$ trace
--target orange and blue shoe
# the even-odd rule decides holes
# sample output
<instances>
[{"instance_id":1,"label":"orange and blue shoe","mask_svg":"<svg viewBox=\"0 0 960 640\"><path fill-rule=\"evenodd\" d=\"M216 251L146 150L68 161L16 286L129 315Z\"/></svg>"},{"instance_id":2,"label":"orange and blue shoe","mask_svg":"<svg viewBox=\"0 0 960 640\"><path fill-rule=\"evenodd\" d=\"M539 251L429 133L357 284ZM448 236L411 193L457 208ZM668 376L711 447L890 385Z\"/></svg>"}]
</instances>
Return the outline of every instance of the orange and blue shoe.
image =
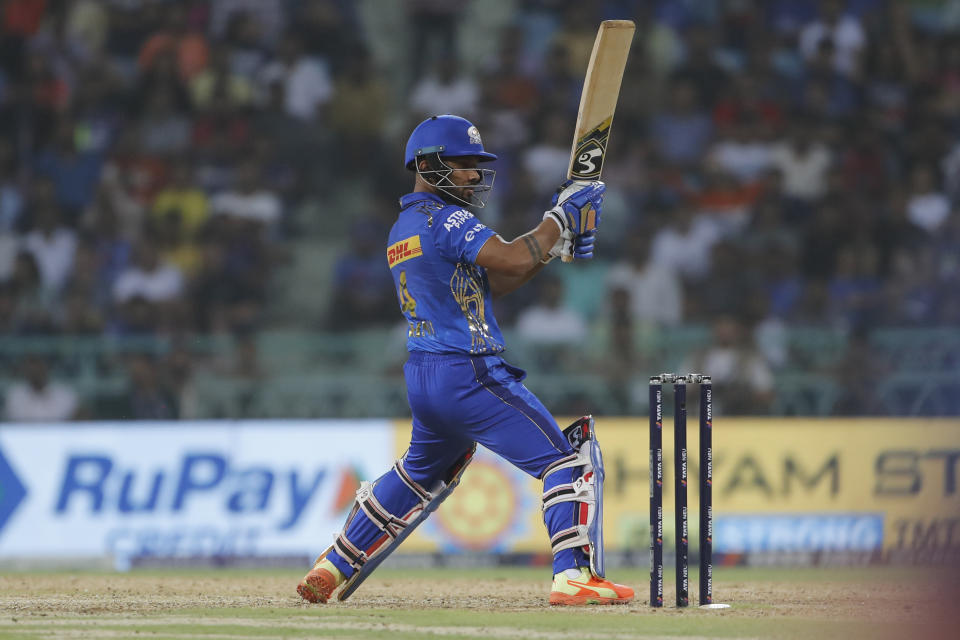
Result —
<instances>
[{"instance_id":1,"label":"orange and blue shoe","mask_svg":"<svg viewBox=\"0 0 960 640\"><path fill-rule=\"evenodd\" d=\"M611 604L625 604L633 601L634 591L630 588L592 575L589 568L582 567L577 569L569 569L555 575L549 601L551 605L564 605Z\"/></svg>"},{"instance_id":2,"label":"orange and blue shoe","mask_svg":"<svg viewBox=\"0 0 960 640\"><path fill-rule=\"evenodd\" d=\"M326 558L320 558L299 584L296 590L303 599L311 603L326 603L332 594L345 580L344 574Z\"/></svg>"}]
</instances>

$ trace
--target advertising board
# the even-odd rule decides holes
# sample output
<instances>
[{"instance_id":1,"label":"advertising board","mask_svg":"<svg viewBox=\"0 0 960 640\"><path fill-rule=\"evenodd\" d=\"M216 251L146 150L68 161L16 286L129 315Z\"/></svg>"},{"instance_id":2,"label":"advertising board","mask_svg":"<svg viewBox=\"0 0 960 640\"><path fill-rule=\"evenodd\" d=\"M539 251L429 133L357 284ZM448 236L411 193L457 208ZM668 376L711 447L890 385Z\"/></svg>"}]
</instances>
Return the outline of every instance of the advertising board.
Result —
<instances>
[{"instance_id":1,"label":"advertising board","mask_svg":"<svg viewBox=\"0 0 960 640\"><path fill-rule=\"evenodd\" d=\"M388 421L254 421L246 422L73 424L41 426L5 424L0 431L0 557L107 556L119 557L236 555L249 556L317 554L328 544L351 506L360 481L385 470L392 461L393 435Z\"/></svg>"},{"instance_id":2,"label":"advertising board","mask_svg":"<svg viewBox=\"0 0 960 640\"><path fill-rule=\"evenodd\" d=\"M717 417L714 424L714 477L715 551L721 553L816 551L881 551L885 553L921 553L960 549L960 492L957 487L960 459L960 420L862 419L766 419ZM514 469L489 452L467 471L460 487L437 512L434 525L409 538L404 548L415 551L484 549L540 553L549 550L539 505L541 483ZM606 475L604 512L606 545L610 551L645 550L649 543L648 429L646 416L634 419L597 419L597 434L604 452ZM694 547L697 542L698 433L694 421L689 426L689 499ZM671 419L664 419L664 496L673 496ZM667 547L673 540L672 500L664 499ZM410 425L396 422L397 453L405 449Z\"/></svg>"}]
</instances>

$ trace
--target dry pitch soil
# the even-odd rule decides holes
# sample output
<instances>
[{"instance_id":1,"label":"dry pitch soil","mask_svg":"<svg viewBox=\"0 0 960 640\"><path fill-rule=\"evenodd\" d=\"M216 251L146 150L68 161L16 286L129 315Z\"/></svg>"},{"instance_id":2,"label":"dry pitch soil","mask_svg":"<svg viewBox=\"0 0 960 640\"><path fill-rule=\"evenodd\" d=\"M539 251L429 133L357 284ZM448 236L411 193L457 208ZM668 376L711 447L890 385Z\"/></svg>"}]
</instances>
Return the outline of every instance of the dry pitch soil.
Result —
<instances>
[{"instance_id":1,"label":"dry pitch soil","mask_svg":"<svg viewBox=\"0 0 960 640\"><path fill-rule=\"evenodd\" d=\"M348 602L325 605L302 604L295 591L298 573L213 571L187 574L152 572L121 574L17 573L0 576L0 637L142 637L211 638L288 637L308 631L316 637L381 637L380 632L389 632L394 637L452 636L457 637L594 638L662 637L625 633L600 633L589 625L580 629L519 628L513 620L533 620L557 610L546 607L547 583L526 571L503 577L484 571L475 578L465 578L463 573L410 579L407 574L387 571L370 579ZM646 585L633 578L629 584L640 585L638 600L628 606L591 608L587 616L602 619L631 616L636 623L686 620L694 625L685 637L712 637L709 626L697 627L697 616L721 616L731 625L724 637L770 637L771 623L783 622L784 637L808 637L798 628L799 636L790 631L799 619L820 625L843 624L845 637L925 637L952 637L954 607L960 584L949 571L932 575L896 572L863 578L857 570L849 574L835 570L821 574L797 573L799 580L791 580L791 570L782 570L779 579L752 580L750 571L738 571L717 584L718 599L734 605L724 612L649 608L646 603ZM462 621L431 614L462 612ZM220 633L217 625L230 624L232 633ZM399 614L420 611L420 621ZM907 632L916 625L924 628L919 636ZM475 626L488 618L494 628ZM665 601L672 603L673 593L668 589ZM235 632L235 625L250 631ZM862 622L864 635L856 632Z\"/></svg>"}]
</instances>

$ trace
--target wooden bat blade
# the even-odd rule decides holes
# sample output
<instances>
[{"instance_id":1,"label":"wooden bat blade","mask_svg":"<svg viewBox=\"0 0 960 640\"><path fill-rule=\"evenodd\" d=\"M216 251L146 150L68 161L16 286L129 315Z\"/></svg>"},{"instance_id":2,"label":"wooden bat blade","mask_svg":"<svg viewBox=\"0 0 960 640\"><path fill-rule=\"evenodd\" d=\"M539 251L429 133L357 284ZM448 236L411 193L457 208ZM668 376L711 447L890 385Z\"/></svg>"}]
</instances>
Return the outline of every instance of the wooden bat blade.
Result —
<instances>
[{"instance_id":1,"label":"wooden bat blade","mask_svg":"<svg viewBox=\"0 0 960 640\"><path fill-rule=\"evenodd\" d=\"M611 20L600 23L584 81L568 171L568 178L576 180L597 180L600 176L604 157L624 71L635 28L634 22L627 20Z\"/></svg>"}]
</instances>

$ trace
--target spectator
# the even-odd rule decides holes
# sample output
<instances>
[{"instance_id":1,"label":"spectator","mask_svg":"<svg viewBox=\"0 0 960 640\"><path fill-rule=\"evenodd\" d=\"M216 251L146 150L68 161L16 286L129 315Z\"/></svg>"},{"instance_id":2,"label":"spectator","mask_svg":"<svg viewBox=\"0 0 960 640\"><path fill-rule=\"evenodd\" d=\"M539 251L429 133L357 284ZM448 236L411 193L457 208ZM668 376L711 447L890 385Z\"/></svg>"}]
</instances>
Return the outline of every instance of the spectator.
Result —
<instances>
[{"instance_id":1,"label":"spectator","mask_svg":"<svg viewBox=\"0 0 960 640\"><path fill-rule=\"evenodd\" d=\"M210 29L215 36L219 37L225 34L233 23L238 18L251 25L256 25L256 37L254 41L260 45L268 48L281 39L286 22L283 0L212 0L210 10Z\"/></svg>"},{"instance_id":2,"label":"spectator","mask_svg":"<svg viewBox=\"0 0 960 640\"><path fill-rule=\"evenodd\" d=\"M825 41L833 44L833 65L837 71L848 76L854 76L859 72L861 54L866 44L866 36L860 22L854 15L844 14L844 6L842 0L821 0L819 18L804 26L800 34L799 41L800 49L805 58L812 59Z\"/></svg>"},{"instance_id":3,"label":"spectator","mask_svg":"<svg viewBox=\"0 0 960 640\"><path fill-rule=\"evenodd\" d=\"M0 334L7 335L15 335L17 328L16 319L17 302L16 289L12 283L4 281L0 283Z\"/></svg>"},{"instance_id":4,"label":"spectator","mask_svg":"<svg viewBox=\"0 0 960 640\"><path fill-rule=\"evenodd\" d=\"M223 39L230 48L230 63L233 72L245 78L251 82L255 82L268 60L267 50L263 43L263 29L261 24L245 11L238 11L229 16Z\"/></svg>"},{"instance_id":5,"label":"spectator","mask_svg":"<svg viewBox=\"0 0 960 640\"><path fill-rule=\"evenodd\" d=\"M739 233L748 222L751 208L760 196L762 187L759 183L744 184L739 182L728 172L718 165L707 161L703 171L703 184L699 194L695 196L694 201L704 220L717 227L717 234L726 236Z\"/></svg>"},{"instance_id":6,"label":"spectator","mask_svg":"<svg viewBox=\"0 0 960 640\"><path fill-rule=\"evenodd\" d=\"M461 16L464 10L463 6L443 0L405 0L411 34L411 42L414 43L411 61L412 76L423 72L428 59L454 58L458 55L456 37Z\"/></svg>"},{"instance_id":7,"label":"spectator","mask_svg":"<svg viewBox=\"0 0 960 640\"><path fill-rule=\"evenodd\" d=\"M216 101L221 106L228 106L232 108L240 108L250 106L254 99L254 85L245 77L234 72L230 66L229 48L221 44L213 49L210 66L195 75L191 81L190 88L194 107L201 111L211 108Z\"/></svg>"},{"instance_id":8,"label":"spectator","mask_svg":"<svg viewBox=\"0 0 960 640\"><path fill-rule=\"evenodd\" d=\"M8 140L0 139L0 234L10 233L16 228L24 207L24 200L20 182L17 178L13 147Z\"/></svg>"},{"instance_id":9,"label":"spectator","mask_svg":"<svg viewBox=\"0 0 960 640\"><path fill-rule=\"evenodd\" d=\"M134 116L142 117L150 106L150 102L157 93L164 93L169 99L172 111L183 114L188 113L191 108L189 85L180 75L174 54L167 52L159 52L151 68L137 76L136 87L129 96L130 101L129 110Z\"/></svg>"},{"instance_id":10,"label":"spectator","mask_svg":"<svg viewBox=\"0 0 960 640\"><path fill-rule=\"evenodd\" d=\"M130 420L164 420L175 419L179 413L175 396L161 384L158 365L154 358L146 355L135 355L128 359L127 368L129 387L117 409L120 418Z\"/></svg>"},{"instance_id":11,"label":"spectator","mask_svg":"<svg viewBox=\"0 0 960 640\"><path fill-rule=\"evenodd\" d=\"M805 234L801 244L801 270L805 277L820 280L829 279L835 272L836 268L837 256L845 239L845 235L843 231L843 217L839 203L827 201L820 205L814 212L811 220L806 226Z\"/></svg>"},{"instance_id":12,"label":"spectator","mask_svg":"<svg viewBox=\"0 0 960 640\"><path fill-rule=\"evenodd\" d=\"M607 276L606 286L611 300L621 292L626 295L631 321L643 324L649 323L673 327L682 321L684 308L684 290L680 279L675 271L661 263L656 263L650 259L650 239L638 230L630 234L626 243L625 258L614 264Z\"/></svg>"},{"instance_id":13,"label":"spectator","mask_svg":"<svg viewBox=\"0 0 960 640\"><path fill-rule=\"evenodd\" d=\"M181 271L174 265L161 261L157 247L147 238L137 246L134 255L133 264L121 273L114 284L113 297L117 303L123 303L139 298L151 303L168 303L179 299L184 291L184 281Z\"/></svg>"},{"instance_id":14,"label":"spectator","mask_svg":"<svg viewBox=\"0 0 960 640\"><path fill-rule=\"evenodd\" d=\"M875 247L867 243L845 246L839 253L834 275L828 285L832 314L842 326L853 327L860 327L881 311L880 300L881 284L878 274L878 254Z\"/></svg>"},{"instance_id":15,"label":"spectator","mask_svg":"<svg viewBox=\"0 0 960 640\"><path fill-rule=\"evenodd\" d=\"M741 415L762 414L768 412L774 396L774 377L761 354L750 341L749 334L744 329L742 323L732 316L726 315L718 318L713 324L713 342L708 348L696 353L683 364L681 371L710 372L713 382L716 401L714 407L715 412L724 415Z\"/></svg>"},{"instance_id":16,"label":"spectator","mask_svg":"<svg viewBox=\"0 0 960 640\"><path fill-rule=\"evenodd\" d=\"M81 244L78 249L72 274L62 296L62 310L60 319L60 328L66 335L98 335L104 328L105 324L101 306L105 307L107 302L100 291L98 254L95 247L90 244Z\"/></svg>"},{"instance_id":17,"label":"spectator","mask_svg":"<svg viewBox=\"0 0 960 640\"><path fill-rule=\"evenodd\" d=\"M473 77L461 72L454 57L443 57L436 61L433 73L424 77L413 88L409 104L420 119L437 114L462 114L466 117L472 117L476 112L476 108L479 97L479 88Z\"/></svg>"},{"instance_id":18,"label":"spectator","mask_svg":"<svg viewBox=\"0 0 960 640\"><path fill-rule=\"evenodd\" d=\"M15 382L8 387L5 399L4 418L7 422L58 422L76 419L79 409L79 401L76 392L65 384L50 381L47 362L36 356L30 356L25 359L22 366L22 381Z\"/></svg>"},{"instance_id":19,"label":"spectator","mask_svg":"<svg viewBox=\"0 0 960 640\"><path fill-rule=\"evenodd\" d=\"M540 142L529 147L523 155L523 168L532 179L534 188L541 193L552 193L565 178L570 159L570 123L560 112L554 112L547 115L542 124L541 135L537 136Z\"/></svg>"},{"instance_id":20,"label":"spectator","mask_svg":"<svg viewBox=\"0 0 960 640\"><path fill-rule=\"evenodd\" d=\"M207 221L209 213L209 203L205 192L197 186L192 179L193 166L189 159L184 158L176 162L173 168L170 183L158 192L153 204L151 214L154 219L162 219L172 212L177 212L181 218L184 235L188 239L196 239Z\"/></svg>"},{"instance_id":21,"label":"spectator","mask_svg":"<svg viewBox=\"0 0 960 640\"><path fill-rule=\"evenodd\" d=\"M349 251L339 258L334 267L334 285L331 312L328 322L331 328L337 330L355 329L393 322L397 307L397 295L394 290L389 272L383 268L382 242L387 236L387 231L378 222L368 219L353 223L350 232L351 247Z\"/></svg>"},{"instance_id":22,"label":"spectator","mask_svg":"<svg viewBox=\"0 0 960 640\"><path fill-rule=\"evenodd\" d=\"M257 323L264 304L270 269L270 262L261 224L251 221L231 220L223 216L216 216L211 222L211 227L201 247L201 265L192 288L192 307L196 314L194 324L202 330L223 333L252 330Z\"/></svg>"},{"instance_id":23,"label":"spectator","mask_svg":"<svg viewBox=\"0 0 960 640\"><path fill-rule=\"evenodd\" d=\"M622 409L621 413L625 415L631 412L635 372L643 369L645 363L639 362L634 343L635 329L631 309L632 305L629 292L625 289L614 286L609 292L608 343L599 365L600 372L606 378L608 386Z\"/></svg>"},{"instance_id":24,"label":"spectator","mask_svg":"<svg viewBox=\"0 0 960 640\"><path fill-rule=\"evenodd\" d=\"M805 70L800 76L797 84L799 108L811 116L825 120L832 119L848 118L859 108L860 100L859 86L854 85L853 80L835 69L832 63L833 45L831 41L825 41L820 44L816 53L807 63Z\"/></svg>"},{"instance_id":25,"label":"spectator","mask_svg":"<svg viewBox=\"0 0 960 640\"><path fill-rule=\"evenodd\" d=\"M84 53L85 59L98 58L103 52L109 34L110 26L108 10L106 6L97 0L75 0L70 6L65 19L65 28L68 38L78 46Z\"/></svg>"},{"instance_id":26,"label":"spectator","mask_svg":"<svg viewBox=\"0 0 960 640\"><path fill-rule=\"evenodd\" d=\"M178 346L168 353L163 363L163 376L161 383L172 397L172 404L178 409L176 417L183 420L201 419L200 408L200 398L193 377L194 362L191 353L182 347Z\"/></svg>"},{"instance_id":27,"label":"spectator","mask_svg":"<svg viewBox=\"0 0 960 640\"><path fill-rule=\"evenodd\" d=\"M94 210L109 207L115 216L121 235L128 239L135 239L138 235L145 219L145 213L156 194L168 180L169 166L165 159L142 154L138 144L137 129L125 129L120 135L104 168L102 181L94 202Z\"/></svg>"},{"instance_id":28,"label":"spectator","mask_svg":"<svg viewBox=\"0 0 960 640\"><path fill-rule=\"evenodd\" d=\"M109 199L101 195L98 199L97 205L89 210L85 220L85 230L95 255L98 268L96 299L107 306L112 299L113 285L117 278L130 264L133 251L133 240L126 234Z\"/></svg>"},{"instance_id":29,"label":"spectator","mask_svg":"<svg viewBox=\"0 0 960 640\"><path fill-rule=\"evenodd\" d=\"M670 90L668 107L654 116L650 126L651 137L662 161L676 166L688 166L700 161L712 135L712 126L708 114L698 107L697 88L692 84L683 80L674 82Z\"/></svg>"},{"instance_id":30,"label":"spectator","mask_svg":"<svg viewBox=\"0 0 960 640\"><path fill-rule=\"evenodd\" d=\"M651 249L651 260L654 266L682 276L686 278L699 279L710 269L710 254L712 246L719 240L716 226L700 216L696 216L690 203L682 203L669 213L669 222L653 234Z\"/></svg>"},{"instance_id":31,"label":"spectator","mask_svg":"<svg viewBox=\"0 0 960 640\"><path fill-rule=\"evenodd\" d=\"M299 40L303 42L307 55L329 61L334 74L339 74L344 70L351 55L356 39L363 36L363 26L357 16L358 9L354 3L338 3L325 0L308 0L300 4L299 10L290 24L290 28Z\"/></svg>"},{"instance_id":32,"label":"spectator","mask_svg":"<svg viewBox=\"0 0 960 640\"><path fill-rule=\"evenodd\" d=\"M834 378L845 381L839 391L839 396L833 408L834 415L849 416L864 416L881 414L883 404L878 394L882 386L884 375L889 372L889 364L885 362L874 346L870 344L867 334L861 330L857 330L852 333L835 370Z\"/></svg>"},{"instance_id":33,"label":"spectator","mask_svg":"<svg viewBox=\"0 0 960 640\"><path fill-rule=\"evenodd\" d=\"M58 292L62 289L72 270L77 244L76 233L62 223L59 213L54 204L49 202L41 202L36 205L34 214L35 224L33 229L23 237L22 248L33 256L39 268L43 287L53 292Z\"/></svg>"},{"instance_id":34,"label":"spectator","mask_svg":"<svg viewBox=\"0 0 960 640\"><path fill-rule=\"evenodd\" d=\"M760 136L759 124L743 120L731 124L721 134L710 150L709 157L711 161L742 183L754 183L771 167L771 145Z\"/></svg>"},{"instance_id":35,"label":"spectator","mask_svg":"<svg viewBox=\"0 0 960 640\"><path fill-rule=\"evenodd\" d=\"M149 97L144 115L139 124L139 148L148 155L170 155L183 152L189 146L191 135L191 124L186 115L175 110L173 98L169 92L161 89L156 91Z\"/></svg>"},{"instance_id":36,"label":"spectator","mask_svg":"<svg viewBox=\"0 0 960 640\"><path fill-rule=\"evenodd\" d=\"M516 38L518 29L507 30L501 37L495 61L487 66L482 86L487 93L490 101L499 108L516 112L526 116L533 111L538 103L538 92L548 101L555 91L554 83L558 80L563 87L561 91L565 98L561 104L567 105L569 101L568 79L565 59L556 62L558 58L566 58L565 49L555 47L547 57L543 75L534 78L523 68L522 43Z\"/></svg>"},{"instance_id":37,"label":"spectator","mask_svg":"<svg viewBox=\"0 0 960 640\"><path fill-rule=\"evenodd\" d=\"M577 312L563 306L563 281L557 278L541 278L537 299L534 304L526 308L518 318L516 326L517 333L521 338L530 343L548 345L569 345L583 340L587 335L587 328L584 318Z\"/></svg>"},{"instance_id":38,"label":"spectator","mask_svg":"<svg viewBox=\"0 0 960 640\"><path fill-rule=\"evenodd\" d=\"M91 151L78 152L75 141L75 132L72 121L64 119L57 125L55 142L36 157L34 165L38 175L48 178L53 182L58 203L63 209L66 219L76 222L86 205L92 201L100 175L103 160L100 155Z\"/></svg>"},{"instance_id":39,"label":"spectator","mask_svg":"<svg viewBox=\"0 0 960 640\"><path fill-rule=\"evenodd\" d=\"M532 78L527 74L519 73L506 76L513 79L508 83L505 78L501 80L500 89L497 95L501 103L507 105L513 104L531 113L538 104L555 105L574 118L578 108L583 79L581 73L571 70L570 52L564 44L558 42L551 47L546 57L542 74L535 79L536 84L531 82ZM514 98L508 102L503 100L506 88L511 89L510 94ZM515 59L512 64L519 71L521 62ZM539 84L539 102L536 90Z\"/></svg>"},{"instance_id":40,"label":"spectator","mask_svg":"<svg viewBox=\"0 0 960 640\"><path fill-rule=\"evenodd\" d=\"M685 58L679 67L674 71L674 79L685 81L698 88L701 107L709 107L716 103L719 97L732 83L728 73L715 59L717 48L714 42L714 31L707 24L695 23L688 27L684 34Z\"/></svg>"},{"instance_id":41,"label":"spectator","mask_svg":"<svg viewBox=\"0 0 960 640\"><path fill-rule=\"evenodd\" d=\"M907 209L908 219L916 226L931 234L935 234L946 222L950 214L950 202L946 195L936 187L936 175L932 167L920 165L913 169L910 175L910 190L908 194Z\"/></svg>"},{"instance_id":42,"label":"spectator","mask_svg":"<svg viewBox=\"0 0 960 640\"><path fill-rule=\"evenodd\" d=\"M774 147L771 152L771 160L774 167L778 169L783 178L783 191L785 196L806 203L814 201L825 194L827 173L832 166L831 153L826 146L817 140L809 123L796 121L790 128L788 139Z\"/></svg>"},{"instance_id":43,"label":"spectator","mask_svg":"<svg viewBox=\"0 0 960 640\"><path fill-rule=\"evenodd\" d=\"M188 234L185 228L183 214L178 209L171 209L151 221L151 231L150 236L154 238L163 261L175 267L189 280L198 272L202 264L202 253L197 242Z\"/></svg>"},{"instance_id":44,"label":"spectator","mask_svg":"<svg viewBox=\"0 0 960 640\"><path fill-rule=\"evenodd\" d=\"M885 284L882 308L884 313L883 322L888 325L917 327L932 324L935 320L939 305L952 296L942 296L936 286L935 265L932 252L902 247L894 252L891 259L891 271Z\"/></svg>"},{"instance_id":45,"label":"spectator","mask_svg":"<svg viewBox=\"0 0 960 640\"><path fill-rule=\"evenodd\" d=\"M16 256L10 282L13 291L16 297L16 304L13 316L13 325L17 333L29 335L34 334L51 334L56 332L58 309L56 293L43 286L37 262L32 254L20 251Z\"/></svg>"},{"instance_id":46,"label":"spectator","mask_svg":"<svg viewBox=\"0 0 960 640\"><path fill-rule=\"evenodd\" d=\"M782 319L791 317L799 305L803 294L804 281L798 267L798 261L796 250L787 245L770 244L763 249L762 258L767 304L767 312L774 317Z\"/></svg>"},{"instance_id":47,"label":"spectator","mask_svg":"<svg viewBox=\"0 0 960 640\"><path fill-rule=\"evenodd\" d=\"M274 227L279 221L283 212L282 203L276 194L262 185L261 168L254 162L248 161L241 164L237 172L234 188L215 195L210 203L213 215L225 216L229 219L251 222L267 228Z\"/></svg>"},{"instance_id":48,"label":"spectator","mask_svg":"<svg viewBox=\"0 0 960 640\"><path fill-rule=\"evenodd\" d=\"M335 95L331 79L325 62L321 59L306 57L303 52L303 46L297 37L291 36L284 39L278 52L278 59L264 68L260 78L260 85L265 88L273 82L281 82L285 89L285 107L288 114L304 121L312 121L318 118L318 109L328 103Z\"/></svg>"},{"instance_id":49,"label":"spectator","mask_svg":"<svg viewBox=\"0 0 960 640\"><path fill-rule=\"evenodd\" d=\"M159 54L173 55L176 59L178 70L183 81L187 83L206 67L209 55L209 48L205 36L196 30L191 30L185 7L174 2L164 7L163 23L160 29L147 39L140 51L138 58L138 63L141 69L149 71Z\"/></svg>"},{"instance_id":50,"label":"spectator","mask_svg":"<svg viewBox=\"0 0 960 640\"><path fill-rule=\"evenodd\" d=\"M381 134L389 111L390 98L387 87L383 81L375 72L372 58L367 50L358 50L337 83L335 92L329 106L329 124L336 133L339 144L355 149L375 145ZM369 160L369 154L364 153L360 156L365 162Z\"/></svg>"}]
</instances>

